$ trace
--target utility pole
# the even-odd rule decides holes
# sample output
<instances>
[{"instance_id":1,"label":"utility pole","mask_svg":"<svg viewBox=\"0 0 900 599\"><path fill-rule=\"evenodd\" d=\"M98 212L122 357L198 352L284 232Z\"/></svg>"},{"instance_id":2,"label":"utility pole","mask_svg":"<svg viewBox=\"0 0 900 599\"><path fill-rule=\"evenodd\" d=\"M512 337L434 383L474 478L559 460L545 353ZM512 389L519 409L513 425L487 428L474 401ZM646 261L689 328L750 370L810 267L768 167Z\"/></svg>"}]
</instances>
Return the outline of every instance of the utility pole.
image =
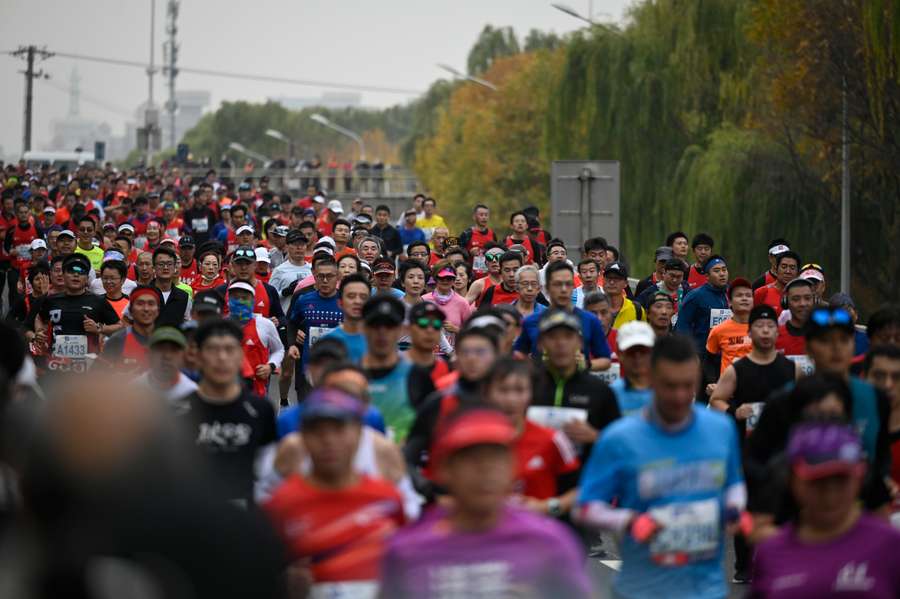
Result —
<instances>
[{"instance_id":1,"label":"utility pole","mask_svg":"<svg viewBox=\"0 0 900 599\"><path fill-rule=\"evenodd\" d=\"M25 71L21 71L25 76L24 126L23 129L23 153L31 150L32 142L33 93L33 80L36 78L42 78L49 79L49 75L44 73L43 70L35 72L34 65L36 57L45 60L53 56L53 53L49 52L44 48L38 48L32 44L26 47L24 46L13 52L13 55L21 58L25 58L27 67Z\"/></svg>"},{"instance_id":2,"label":"utility pole","mask_svg":"<svg viewBox=\"0 0 900 599\"><path fill-rule=\"evenodd\" d=\"M156 1L151 0L150 61L147 69L148 81L148 98L144 113L145 117L144 127L137 130L138 136L138 148L146 152L145 164L148 168L152 164L153 152L155 148L155 140L158 136L158 112L154 105L154 76L156 71L154 60Z\"/></svg>"},{"instance_id":3,"label":"utility pole","mask_svg":"<svg viewBox=\"0 0 900 599\"><path fill-rule=\"evenodd\" d=\"M851 187L849 160L850 154L848 127L848 114L847 85L846 78L844 78L842 88L842 177L841 200L841 254L840 263L841 267L840 288L843 293L850 293L851 279L850 273L851 263L850 253L851 235Z\"/></svg>"},{"instance_id":4,"label":"utility pole","mask_svg":"<svg viewBox=\"0 0 900 599\"><path fill-rule=\"evenodd\" d=\"M177 105L175 89L175 81L178 71L176 67L178 51L178 47L176 43L177 23L179 4L178 0L169 0L167 6L167 24L166 31L168 35L168 40L164 46L164 60L167 64L162 71L168 76L168 84L169 98L166 104L166 109L169 115L169 126L170 132L169 147L173 147L177 144L176 133L176 116Z\"/></svg>"}]
</instances>

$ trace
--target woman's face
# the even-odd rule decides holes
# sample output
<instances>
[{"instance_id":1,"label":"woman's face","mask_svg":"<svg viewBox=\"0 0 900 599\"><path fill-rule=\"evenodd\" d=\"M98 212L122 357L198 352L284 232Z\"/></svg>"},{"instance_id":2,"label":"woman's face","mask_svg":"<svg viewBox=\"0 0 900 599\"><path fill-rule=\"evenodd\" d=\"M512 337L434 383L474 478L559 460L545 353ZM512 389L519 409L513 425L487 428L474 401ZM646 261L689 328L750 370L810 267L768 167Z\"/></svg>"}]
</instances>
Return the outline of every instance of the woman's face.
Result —
<instances>
[{"instance_id":1,"label":"woman's face","mask_svg":"<svg viewBox=\"0 0 900 599\"><path fill-rule=\"evenodd\" d=\"M426 282L424 274L420 268L413 268L406 272L403 279L404 288L409 295L414 296L420 295L424 292Z\"/></svg>"},{"instance_id":2,"label":"woman's face","mask_svg":"<svg viewBox=\"0 0 900 599\"><path fill-rule=\"evenodd\" d=\"M217 257L211 254L203 257L201 264L201 274L208 279L215 278L219 272L219 265Z\"/></svg>"},{"instance_id":3,"label":"woman's face","mask_svg":"<svg viewBox=\"0 0 900 599\"><path fill-rule=\"evenodd\" d=\"M464 296L468 289L468 275L466 270L464 266L458 266L456 269L457 276L454 282L453 287L456 291Z\"/></svg>"},{"instance_id":4,"label":"woman's face","mask_svg":"<svg viewBox=\"0 0 900 599\"><path fill-rule=\"evenodd\" d=\"M504 412L515 424L525 419L525 415L531 401L532 393L531 381L528 377L520 374L511 374L501 380L492 382L487 391L487 402Z\"/></svg>"},{"instance_id":5,"label":"woman's face","mask_svg":"<svg viewBox=\"0 0 900 599\"><path fill-rule=\"evenodd\" d=\"M357 265L356 261L349 257L345 257L345 258L339 261L338 266L339 276L342 278L348 275L353 274L358 272Z\"/></svg>"}]
</instances>

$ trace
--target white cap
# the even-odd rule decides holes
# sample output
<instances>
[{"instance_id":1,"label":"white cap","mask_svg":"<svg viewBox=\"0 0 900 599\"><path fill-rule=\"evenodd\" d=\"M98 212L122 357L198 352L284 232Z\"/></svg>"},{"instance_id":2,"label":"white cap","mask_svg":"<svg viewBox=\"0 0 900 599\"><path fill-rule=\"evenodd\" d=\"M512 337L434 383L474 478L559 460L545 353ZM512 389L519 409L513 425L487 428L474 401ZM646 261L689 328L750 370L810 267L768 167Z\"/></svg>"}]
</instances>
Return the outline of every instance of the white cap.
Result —
<instances>
[{"instance_id":1,"label":"white cap","mask_svg":"<svg viewBox=\"0 0 900 599\"><path fill-rule=\"evenodd\" d=\"M652 348L655 342L655 333L648 323L641 321L630 321L618 329L616 340L617 346L620 352L625 351L633 347L640 346Z\"/></svg>"},{"instance_id":2,"label":"white cap","mask_svg":"<svg viewBox=\"0 0 900 599\"><path fill-rule=\"evenodd\" d=\"M328 236L324 236L319 238L315 245L315 247L322 245L327 245L334 249L336 248L336 243L332 237Z\"/></svg>"},{"instance_id":3,"label":"white cap","mask_svg":"<svg viewBox=\"0 0 900 599\"><path fill-rule=\"evenodd\" d=\"M49 205L44 207L43 212L44 213L56 213L56 209L52 206Z\"/></svg>"},{"instance_id":4,"label":"white cap","mask_svg":"<svg viewBox=\"0 0 900 599\"><path fill-rule=\"evenodd\" d=\"M254 228L249 225L241 225L235 232L236 236L245 232L248 232L252 234L254 233Z\"/></svg>"},{"instance_id":5,"label":"white cap","mask_svg":"<svg viewBox=\"0 0 900 599\"><path fill-rule=\"evenodd\" d=\"M129 223L124 223L118 226L118 232L121 232L125 230L131 231L133 234L135 231L134 226Z\"/></svg>"},{"instance_id":6,"label":"white cap","mask_svg":"<svg viewBox=\"0 0 900 599\"><path fill-rule=\"evenodd\" d=\"M798 278L809 280L821 282L825 280L824 275L819 270L810 268L810 269L805 270L800 274Z\"/></svg>"},{"instance_id":7,"label":"white cap","mask_svg":"<svg viewBox=\"0 0 900 599\"><path fill-rule=\"evenodd\" d=\"M177 245L177 244L176 240L170 237L166 237L159 241L160 246L164 243L170 243L173 245Z\"/></svg>"},{"instance_id":8,"label":"white cap","mask_svg":"<svg viewBox=\"0 0 900 599\"><path fill-rule=\"evenodd\" d=\"M317 195L313 197L313 201L317 203L325 203L325 199L324 196L318 195Z\"/></svg>"},{"instance_id":9,"label":"white cap","mask_svg":"<svg viewBox=\"0 0 900 599\"><path fill-rule=\"evenodd\" d=\"M32 251L38 249L48 249L46 243L43 239L34 239L31 243L30 248Z\"/></svg>"},{"instance_id":10,"label":"white cap","mask_svg":"<svg viewBox=\"0 0 900 599\"><path fill-rule=\"evenodd\" d=\"M228 291L237 289L246 291L252 294L255 294L255 290L249 283L242 281L238 281L231 284L228 288Z\"/></svg>"},{"instance_id":11,"label":"white cap","mask_svg":"<svg viewBox=\"0 0 900 599\"><path fill-rule=\"evenodd\" d=\"M335 199L328 202L328 209L333 212L337 214L343 214L344 210L342 205L340 201Z\"/></svg>"},{"instance_id":12,"label":"white cap","mask_svg":"<svg viewBox=\"0 0 900 599\"><path fill-rule=\"evenodd\" d=\"M256 257L256 261L259 262L271 263L269 255L268 249L264 247L256 247L255 250Z\"/></svg>"}]
</instances>

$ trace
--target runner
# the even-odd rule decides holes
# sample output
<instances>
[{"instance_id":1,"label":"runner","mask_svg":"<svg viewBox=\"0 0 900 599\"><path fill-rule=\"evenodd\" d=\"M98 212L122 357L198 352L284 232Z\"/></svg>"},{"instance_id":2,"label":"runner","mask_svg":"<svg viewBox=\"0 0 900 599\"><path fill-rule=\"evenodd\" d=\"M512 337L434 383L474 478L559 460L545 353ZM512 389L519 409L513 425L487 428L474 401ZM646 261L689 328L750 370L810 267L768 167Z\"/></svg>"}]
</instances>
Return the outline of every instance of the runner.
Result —
<instances>
[{"instance_id":1,"label":"runner","mask_svg":"<svg viewBox=\"0 0 900 599\"><path fill-rule=\"evenodd\" d=\"M196 331L197 357L201 378L197 390L183 399L173 403L174 412L182 423L188 437L193 440L198 454L207 459L223 497L233 501L236 505L247 508L253 505L254 464L261 454L274 450L276 436L275 415L271 402L241 388L238 377L242 369L243 353L242 349L243 335L241 328L236 322L215 319L204 323Z\"/></svg>"},{"instance_id":2,"label":"runner","mask_svg":"<svg viewBox=\"0 0 900 599\"><path fill-rule=\"evenodd\" d=\"M514 245L522 245L525 249L527 253L527 257L526 262L530 264L542 264L545 250L543 245L534 240L529 233L528 226L527 217L523 211L517 211L510 214L510 226L511 232L504 241L504 245L508 248Z\"/></svg>"},{"instance_id":3,"label":"runner","mask_svg":"<svg viewBox=\"0 0 900 599\"><path fill-rule=\"evenodd\" d=\"M724 534L736 530L747 494L741 473L737 436L732 423L723 416L694 405L693 399L700 372L699 360L691 340L677 335L656 340L651 359L651 383L655 397L640 416L619 419L604 431L583 472L579 498L579 514L583 522L623 534L621 545L622 567L613 584L613 591L622 597L723 598L728 594L723 572Z\"/></svg>"},{"instance_id":4,"label":"runner","mask_svg":"<svg viewBox=\"0 0 900 599\"><path fill-rule=\"evenodd\" d=\"M637 320L646 320L645 309L637 302L628 298L624 289L628 286L628 272L626 267L617 261L607 265L604 271L604 291L608 298L612 315L612 328L617 330L626 323Z\"/></svg>"},{"instance_id":5,"label":"runner","mask_svg":"<svg viewBox=\"0 0 900 599\"><path fill-rule=\"evenodd\" d=\"M307 278L313 273L305 258L306 249L308 240L299 230L293 229L287 233L285 240L286 244L287 259L273 270L269 283L279 294L282 308L285 313L289 312L292 295L292 291L289 287L291 283Z\"/></svg>"},{"instance_id":6,"label":"runner","mask_svg":"<svg viewBox=\"0 0 900 599\"><path fill-rule=\"evenodd\" d=\"M277 373L284 356L284 348L275 325L268 319L253 311L254 287L249 280L236 279L228 287L227 305L229 318L241 326L243 334L242 344L244 356L242 371L242 377L249 382L254 393L261 397L268 397L269 376Z\"/></svg>"},{"instance_id":7,"label":"runner","mask_svg":"<svg viewBox=\"0 0 900 599\"><path fill-rule=\"evenodd\" d=\"M686 233L679 230L668 235L665 244L672 249L673 257L682 261L687 265L687 261L689 246L689 239Z\"/></svg>"},{"instance_id":8,"label":"runner","mask_svg":"<svg viewBox=\"0 0 900 599\"><path fill-rule=\"evenodd\" d=\"M592 293L603 290L598 286L600 279L600 263L590 258L585 258L578 263L577 270L583 285L575 290L575 306L583 309L584 297Z\"/></svg>"},{"instance_id":9,"label":"runner","mask_svg":"<svg viewBox=\"0 0 900 599\"><path fill-rule=\"evenodd\" d=\"M455 345L455 338L464 323L472 313L472 306L453 287L456 281L457 275L456 270L445 259L435 264L432 269L432 275L436 283L433 291L424 295L421 299L438 305L445 316L444 325L444 332L450 345Z\"/></svg>"},{"instance_id":10,"label":"runner","mask_svg":"<svg viewBox=\"0 0 900 599\"><path fill-rule=\"evenodd\" d=\"M690 292L684 299L678 314L675 331L682 334L689 335L693 338L698 353L702 354L705 350L707 337L711 329L731 316L727 295L728 283L728 267L723 257L715 255L709 258L704 267L709 280L706 284Z\"/></svg>"},{"instance_id":11,"label":"runner","mask_svg":"<svg viewBox=\"0 0 900 599\"><path fill-rule=\"evenodd\" d=\"M485 204L475 204L472 214L473 225L464 230L459 237L459 245L467 251L473 258L472 267L477 274L487 271L487 266L483 259L487 244L491 242L497 243L496 233L489 227L490 210Z\"/></svg>"},{"instance_id":12,"label":"runner","mask_svg":"<svg viewBox=\"0 0 900 599\"><path fill-rule=\"evenodd\" d=\"M673 323L676 319L675 314L675 305L671 296L664 292L657 291L651 299L647 309L647 321L653 330L656 337L662 337L672 334L673 327Z\"/></svg>"},{"instance_id":13,"label":"runner","mask_svg":"<svg viewBox=\"0 0 900 599\"><path fill-rule=\"evenodd\" d=\"M362 438L364 406L354 398L336 389L315 390L307 399L301 426L303 444L311 464L308 474L291 474L264 506L288 546L293 565L288 580L302 579L297 570L306 570L312 579L311 596L376 597L380 563L387 540L405 521L402 499L391 483L358 473L353 461ZM293 592L307 590L301 587Z\"/></svg>"},{"instance_id":14,"label":"runner","mask_svg":"<svg viewBox=\"0 0 900 599\"><path fill-rule=\"evenodd\" d=\"M338 305L343 314L343 319L339 326L327 333L322 338L335 339L343 343L347 350L347 359L356 365L360 365L367 349L366 338L363 332L362 309L372 293L368 282L364 276L357 274L345 276L341 282L338 297Z\"/></svg>"},{"instance_id":15,"label":"runner","mask_svg":"<svg viewBox=\"0 0 900 599\"><path fill-rule=\"evenodd\" d=\"M649 302L657 292L664 292L672 298L672 303L676 314L683 301L684 296L691 290L685 282L684 267L683 263L679 260L675 259L669 259L665 264L663 269L662 276L658 283L646 287L642 293L637 296L636 300L643 306L645 310L649 308ZM707 282L705 274L702 285Z\"/></svg>"},{"instance_id":16,"label":"runner","mask_svg":"<svg viewBox=\"0 0 900 599\"><path fill-rule=\"evenodd\" d=\"M649 324L637 320L624 325L619 331L617 338L619 360L621 365L621 377L610 384L610 388L615 395L619 411L622 416L640 415L644 408L651 403L653 396L650 377L650 356L657 337Z\"/></svg>"},{"instance_id":17,"label":"runner","mask_svg":"<svg viewBox=\"0 0 900 599\"><path fill-rule=\"evenodd\" d=\"M514 303L515 308L521 316L523 320L533 314L538 314L546 309L546 300L541 293L540 289L539 274L538 268L534 264L529 265L525 264L516 271L515 280L516 288L518 292L518 298Z\"/></svg>"},{"instance_id":18,"label":"runner","mask_svg":"<svg viewBox=\"0 0 900 599\"><path fill-rule=\"evenodd\" d=\"M766 272L753 282L752 286L755 291L762 287L775 283L777 279L776 262L779 255L790 250L790 243L786 240L782 238L776 238L769 242L768 247L768 254L769 268Z\"/></svg>"},{"instance_id":19,"label":"runner","mask_svg":"<svg viewBox=\"0 0 900 599\"><path fill-rule=\"evenodd\" d=\"M501 284L502 280L500 269L500 261L503 255L509 254L502 246L491 241L487 241L482 249L483 253L480 257L484 262L484 266L480 272L478 268L474 267L475 276L480 278L471 283L466 299L469 303L474 304L483 294L487 288Z\"/></svg>"},{"instance_id":20,"label":"runner","mask_svg":"<svg viewBox=\"0 0 900 599\"><path fill-rule=\"evenodd\" d=\"M889 431L891 446L891 477L895 485L900 486L900 347L888 345L876 345L867 353L864 365L864 370L867 381L886 395L890 403ZM897 501L895 496L892 512L897 513ZM893 516L892 521L897 518Z\"/></svg>"},{"instance_id":21,"label":"runner","mask_svg":"<svg viewBox=\"0 0 900 599\"><path fill-rule=\"evenodd\" d=\"M516 285L516 274L523 265L523 256L516 251L505 251L499 258L500 283L488 287L485 283L485 290L475 302L479 308L499 304L514 304L518 299L518 293ZM490 253L486 256L494 255Z\"/></svg>"},{"instance_id":22,"label":"runner","mask_svg":"<svg viewBox=\"0 0 900 599\"><path fill-rule=\"evenodd\" d=\"M806 355L806 336L810 315L815 305L815 297L812 283L805 279L798 278L790 282L784 290L783 308L789 309L791 313L790 320L780 327L776 349L787 356L796 356L795 360L802 364L806 373L810 373L810 364L802 357Z\"/></svg>"},{"instance_id":23,"label":"runner","mask_svg":"<svg viewBox=\"0 0 900 599\"><path fill-rule=\"evenodd\" d=\"M381 596L401 599L424 599L446 597L448 588L458 597L496 596L505 597L520 593L524 589L538 597L586 598L591 595L582 553L570 533L562 525L507 504L507 493L514 479L515 458L511 448L516 432L503 414L481 408L457 414L442 427L432 451L440 480L446 484L453 500L451 509L438 508L416 524L400 531L390 542L384 560Z\"/></svg>"},{"instance_id":24,"label":"runner","mask_svg":"<svg viewBox=\"0 0 900 599\"><path fill-rule=\"evenodd\" d=\"M391 211L387 205L378 205L375 210L375 218L376 222L371 231L372 235L380 239L385 253L390 257L394 257L403 253L403 245L399 233L396 228L389 223Z\"/></svg>"},{"instance_id":25,"label":"runner","mask_svg":"<svg viewBox=\"0 0 900 599\"><path fill-rule=\"evenodd\" d=\"M774 283L767 285L756 290L754 294L754 305L766 304L774 308L780 315L783 310L789 306L783 306L782 297L788 283L797 278L802 260L797 252L787 251L779 254L776 259L776 279Z\"/></svg>"},{"instance_id":26,"label":"runner","mask_svg":"<svg viewBox=\"0 0 900 599\"><path fill-rule=\"evenodd\" d=\"M163 303L156 324L160 326L178 326L190 317L191 307L191 300L189 294L176 286L177 276L176 271L177 256L175 250L165 246L161 246L152 252L152 263L155 276L151 284L161 292Z\"/></svg>"},{"instance_id":27,"label":"runner","mask_svg":"<svg viewBox=\"0 0 900 599\"><path fill-rule=\"evenodd\" d=\"M187 347L187 341L184 335L177 329L170 327L161 327L153 331L147 342L149 362L149 369L135 380L138 384L145 385L156 392L170 402L176 402L197 390L197 384L181 371L184 366L184 358Z\"/></svg>"},{"instance_id":28,"label":"runner","mask_svg":"<svg viewBox=\"0 0 900 599\"><path fill-rule=\"evenodd\" d=\"M402 355L413 364L409 385L411 403L415 406L419 405L421 400L434 391L439 380L450 372L449 364L442 358L436 355L440 342L445 319L445 315L437 305L430 302L421 302L408 309L408 320L410 348Z\"/></svg>"},{"instance_id":29,"label":"runner","mask_svg":"<svg viewBox=\"0 0 900 599\"><path fill-rule=\"evenodd\" d=\"M900 563L900 533L876 516L863 513L857 501L865 476L866 464L859 438L850 426L825 423L809 423L798 426L792 433L787 449L787 458L790 464L790 488L799 508L797 519L758 548L751 597L763 599L810 599L824 597L900 597L900 579L897 574Z\"/></svg>"},{"instance_id":30,"label":"runner","mask_svg":"<svg viewBox=\"0 0 900 599\"><path fill-rule=\"evenodd\" d=\"M691 246L695 259L694 264L691 265L687 279L688 286L692 290L704 285L708 282L708 278L705 272L704 267L705 263L712 254L714 243L713 238L709 235L705 233L698 233L692 240Z\"/></svg>"},{"instance_id":31,"label":"runner","mask_svg":"<svg viewBox=\"0 0 900 599\"><path fill-rule=\"evenodd\" d=\"M609 299L604 292L601 290L585 296L584 303L584 310L594 315L601 323L611 355L611 361L614 362L618 360L617 354L618 350L616 343L617 333L616 329L612 328L613 317L610 305Z\"/></svg>"},{"instance_id":32,"label":"runner","mask_svg":"<svg viewBox=\"0 0 900 599\"><path fill-rule=\"evenodd\" d=\"M138 286L132 292L129 298L129 313L132 324L109 338L104 345L101 357L105 363L119 371L137 374L145 372L149 366L147 346L148 340L154 330L155 323L158 318L162 301L161 293L154 287Z\"/></svg>"},{"instance_id":33,"label":"runner","mask_svg":"<svg viewBox=\"0 0 900 599\"><path fill-rule=\"evenodd\" d=\"M749 318L753 305L753 294L751 284L747 279L737 278L732 281L728 289L728 297L732 311L732 316L711 329L708 336L706 346L706 364L708 375L708 379L717 381L721 375L734 361L747 355L751 350L751 342L748 336Z\"/></svg>"},{"instance_id":34,"label":"runner","mask_svg":"<svg viewBox=\"0 0 900 599\"><path fill-rule=\"evenodd\" d=\"M665 269L666 263L675 257L670 246L661 246L656 249L655 256L655 269L652 274L638 282L635 292L638 297L649 287L657 284L662 280Z\"/></svg>"}]
</instances>

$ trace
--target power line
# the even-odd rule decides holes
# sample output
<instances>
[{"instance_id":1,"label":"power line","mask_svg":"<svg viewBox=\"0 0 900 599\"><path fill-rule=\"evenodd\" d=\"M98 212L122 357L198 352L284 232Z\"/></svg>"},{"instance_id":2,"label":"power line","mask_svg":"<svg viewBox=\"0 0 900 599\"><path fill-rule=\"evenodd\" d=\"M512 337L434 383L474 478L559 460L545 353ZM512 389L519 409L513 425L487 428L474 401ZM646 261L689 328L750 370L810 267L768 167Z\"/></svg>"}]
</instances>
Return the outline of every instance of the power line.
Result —
<instances>
[{"instance_id":1,"label":"power line","mask_svg":"<svg viewBox=\"0 0 900 599\"><path fill-rule=\"evenodd\" d=\"M419 90L369 85L362 85L290 78L255 74L240 73L210 69L187 67L179 66L177 71L184 73L235 79L280 83L310 87L324 87L348 90L387 93L406 95L419 95L425 92ZM55 56L65 58L95 62L120 66L126 66L147 69L148 64L143 62L63 52L54 52Z\"/></svg>"},{"instance_id":2,"label":"power line","mask_svg":"<svg viewBox=\"0 0 900 599\"><path fill-rule=\"evenodd\" d=\"M99 107L103 108L109 112L126 118L133 119L134 115L133 111L130 111L125 108L111 104L99 98L80 92L81 98L86 101ZM68 94L72 89L68 86L63 85L51 80L42 80L44 84L57 90Z\"/></svg>"}]
</instances>

